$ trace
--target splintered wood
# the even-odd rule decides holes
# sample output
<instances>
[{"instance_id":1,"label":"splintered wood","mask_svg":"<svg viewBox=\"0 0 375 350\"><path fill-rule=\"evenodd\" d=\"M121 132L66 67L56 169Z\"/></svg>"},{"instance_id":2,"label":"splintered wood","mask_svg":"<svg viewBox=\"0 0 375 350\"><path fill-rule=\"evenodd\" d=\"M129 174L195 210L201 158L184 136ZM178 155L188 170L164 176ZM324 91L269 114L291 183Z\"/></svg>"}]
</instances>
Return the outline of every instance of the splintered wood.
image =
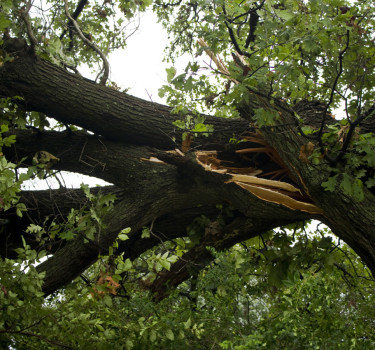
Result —
<instances>
[{"instance_id":1,"label":"splintered wood","mask_svg":"<svg viewBox=\"0 0 375 350\"><path fill-rule=\"evenodd\" d=\"M307 194L302 192L300 189L289 183L281 180L288 176L288 170L281 158L275 150L267 144L259 134L252 134L242 139L250 143L260 145L260 147L249 147L235 151L235 154L245 158L247 154L264 154L268 156L270 162L276 165L276 170L268 171L249 166L248 167L230 166L228 164L239 165L232 159L220 159L217 151L195 151L196 161L207 171L229 175L232 177L225 183L234 183L262 200L285 206L293 210L297 210L307 212L313 214L323 214L322 209L315 205ZM166 164L165 162L155 157L141 158L142 161ZM178 149L167 151L167 152L180 157L185 157L185 154Z\"/></svg>"},{"instance_id":2,"label":"splintered wood","mask_svg":"<svg viewBox=\"0 0 375 350\"><path fill-rule=\"evenodd\" d=\"M263 152L267 154L272 161L280 166L281 169L266 173L259 169L248 167L242 168L225 166L223 160L219 159L217 151L201 151L195 152L197 163L208 171L230 175L232 178L225 183L232 182L261 199L270 202L282 205L294 210L298 210L314 214L322 214L323 212L320 208L313 204L308 196L302 193L300 189L287 182L273 180L264 178L264 176L279 175L287 175L287 168L275 150L268 146L265 142L260 140L259 137L249 137L248 141L260 144L265 147L252 148L248 148L236 151L238 154Z\"/></svg>"}]
</instances>

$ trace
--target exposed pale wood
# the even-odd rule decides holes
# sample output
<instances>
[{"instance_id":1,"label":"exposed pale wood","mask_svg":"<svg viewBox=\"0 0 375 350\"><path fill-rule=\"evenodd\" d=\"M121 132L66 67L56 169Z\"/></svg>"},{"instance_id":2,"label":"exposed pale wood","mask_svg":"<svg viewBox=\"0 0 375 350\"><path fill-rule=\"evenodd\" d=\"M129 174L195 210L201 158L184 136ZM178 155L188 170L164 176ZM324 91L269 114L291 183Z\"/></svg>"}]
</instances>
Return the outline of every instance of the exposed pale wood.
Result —
<instances>
[{"instance_id":1,"label":"exposed pale wood","mask_svg":"<svg viewBox=\"0 0 375 350\"><path fill-rule=\"evenodd\" d=\"M229 174L232 176L232 180L227 181L227 183L232 182L239 182L257 185L264 187L267 187L283 189L287 191L293 192L297 192L302 193L299 189L292 185L291 184L280 181L269 180L267 179L261 178L254 176L245 175Z\"/></svg>"},{"instance_id":2,"label":"exposed pale wood","mask_svg":"<svg viewBox=\"0 0 375 350\"><path fill-rule=\"evenodd\" d=\"M298 201L286 195L269 189L248 184L249 183L235 182L235 183L256 196L261 199L270 202L282 205L294 210L298 210L310 213L311 214L323 214L323 210L315 205L313 204Z\"/></svg>"}]
</instances>

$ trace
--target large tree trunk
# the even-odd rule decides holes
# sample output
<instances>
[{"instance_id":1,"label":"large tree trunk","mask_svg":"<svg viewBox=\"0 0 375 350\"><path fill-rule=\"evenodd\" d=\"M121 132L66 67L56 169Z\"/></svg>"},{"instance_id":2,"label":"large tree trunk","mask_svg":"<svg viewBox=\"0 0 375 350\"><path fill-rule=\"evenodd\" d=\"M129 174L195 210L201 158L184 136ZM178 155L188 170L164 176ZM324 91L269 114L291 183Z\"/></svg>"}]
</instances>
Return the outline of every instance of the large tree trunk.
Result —
<instances>
[{"instance_id":1,"label":"large tree trunk","mask_svg":"<svg viewBox=\"0 0 375 350\"><path fill-rule=\"evenodd\" d=\"M267 156L259 145L259 157L244 165L258 169L261 177L266 171L282 167L286 176L280 186L286 182L299 188L301 194L295 194L267 188L262 193L263 185L241 186L235 182L229 182L231 175L214 171L197 160L197 154L192 152L182 155L178 152L165 152L180 147L182 132L175 129L172 123L177 118L168 107L138 99L71 74L47 62L25 53L0 68L0 95L6 97L22 96L22 101L16 100L25 110L42 112L64 123L70 123L91 131L94 135L84 132L63 132L14 130L18 140L14 148L4 149L7 158L16 161L26 156L25 165L29 164L37 151L47 151L60 159L54 168L95 176L115 185L102 191L113 191L117 197L114 210L105 217L106 229L95 242L85 243L82 237L66 242L50 242L51 257L37 268L46 273L44 291L49 294L64 286L90 266L112 243L122 228L131 227L130 239L120 245L119 252L125 252L125 256L133 259L163 240L186 236L185 226L198 216L206 214L214 225L219 214L217 205L230 206L234 216L226 218L215 235L207 233L195 247L167 273L161 274L152 287L161 298L165 294L165 285L175 286L189 276L191 269L188 265L203 266L212 258L204 247L213 246L217 249L225 249L240 241L253 237L278 226L315 218L325 223L357 252L375 275L375 253L373 228L375 224L373 193L365 189L365 201L357 202L350 198L339 188L333 193L323 191L321 184L329 175L329 166L324 163L314 166L299 159L299 150L307 141L300 136L295 126L294 112L283 103L271 105L267 98L251 95L249 104L241 107L247 119L227 120L206 116L206 123L214 125L214 133L209 137L195 138L194 150L207 149L223 151L219 156L238 160L238 147L257 147L256 141L229 148L228 141L233 134L240 135L249 130L253 108L261 107L278 111L281 117L278 126L262 130L257 137L263 137L267 149L277 155L278 162ZM3 213L8 222L2 231L2 256L12 256L12 250L21 244L20 238L29 223L39 222L48 215L63 220L70 207L81 206L85 199L81 190L61 190L25 192L22 198L30 210L23 220L17 220L14 214ZM152 224L154 234L148 239L141 239L141 228ZM26 235L30 243L36 245L32 238Z\"/></svg>"}]
</instances>

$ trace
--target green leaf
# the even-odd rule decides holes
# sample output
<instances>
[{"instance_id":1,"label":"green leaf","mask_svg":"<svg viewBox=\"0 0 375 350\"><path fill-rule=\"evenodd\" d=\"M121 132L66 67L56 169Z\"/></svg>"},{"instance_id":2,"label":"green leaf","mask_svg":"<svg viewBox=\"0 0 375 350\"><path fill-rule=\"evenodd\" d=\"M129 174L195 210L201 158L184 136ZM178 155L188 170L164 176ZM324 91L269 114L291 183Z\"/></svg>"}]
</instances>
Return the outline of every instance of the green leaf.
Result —
<instances>
[{"instance_id":1,"label":"green leaf","mask_svg":"<svg viewBox=\"0 0 375 350\"><path fill-rule=\"evenodd\" d=\"M171 263L169 261L165 260L161 260L160 263L166 270L170 271Z\"/></svg>"},{"instance_id":2,"label":"green leaf","mask_svg":"<svg viewBox=\"0 0 375 350\"><path fill-rule=\"evenodd\" d=\"M340 184L340 186L344 191L346 194L351 195L353 194L353 186L350 177L347 173L344 173L343 176L343 178Z\"/></svg>"},{"instance_id":3,"label":"green leaf","mask_svg":"<svg viewBox=\"0 0 375 350\"><path fill-rule=\"evenodd\" d=\"M129 271L132 267L133 265L130 259L128 257L125 261L124 266L124 271Z\"/></svg>"},{"instance_id":4,"label":"green leaf","mask_svg":"<svg viewBox=\"0 0 375 350\"><path fill-rule=\"evenodd\" d=\"M337 175L336 175L332 177L329 177L327 181L323 182L322 183L322 187L326 190L324 191L328 191L332 192L335 191L336 184L337 180Z\"/></svg>"},{"instance_id":5,"label":"green leaf","mask_svg":"<svg viewBox=\"0 0 375 350\"><path fill-rule=\"evenodd\" d=\"M38 232L42 231L42 227L38 225L32 224L31 224L27 227L26 232L33 233L40 233Z\"/></svg>"},{"instance_id":6,"label":"green leaf","mask_svg":"<svg viewBox=\"0 0 375 350\"><path fill-rule=\"evenodd\" d=\"M370 188L375 186L375 177L373 177L371 178L366 181L366 185L369 189Z\"/></svg>"},{"instance_id":7,"label":"green leaf","mask_svg":"<svg viewBox=\"0 0 375 350\"><path fill-rule=\"evenodd\" d=\"M95 326L100 330L98 331L104 332L105 330L102 325L101 325L98 323L95 324Z\"/></svg>"},{"instance_id":8,"label":"green leaf","mask_svg":"<svg viewBox=\"0 0 375 350\"><path fill-rule=\"evenodd\" d=\"M161 262L157 261L154 266L156 271L159 272L161 272L163 268L163 264L162 266Z\"/></svg>"},{"instance_id":9,"label":"green leaf","mask_svg":"<svg viewBox=\"0 0 375 350\"><path fill-rule=\"evenodd\" d=\"M156 334L155 330L151 330L150 333L150 337L149 337L151 342L153 343L155 342L157 338L157 334Z\"/></svg>"},{"instance_id":10,"label":"green leaf","mask_svg":"<svg viewBox=\"0 0 375 350\"><path fill-rule=\"evenodd\" d=\"M353 196L356 200L361 201L364 199L363 184L363 182L359 179L355 179L353 185Z\"/></svg>"},{"instance_id":11,"label":"green leaf","mask_svg":"<svg viewBox=\"0 0 375 350\"><path fill-rule=\"evenodd\" d=\"M181 129L185 129L186 127L186 125L184 121L182 120L177 120L172 123L172 124L176 126Z\"/></svg>"},{"instance_id":12,"label":"green leaf","mask_svg":"<svg viewBox=\"0 0 375 350\"><path fill-rule=\"evenodd\" d=\"M1 1L2 9L4 12L8 11L13 8L12 0L3 0ZM5 29L11 24L9 23L8 23L5 28L2 29ZM0 12L1 15L3 13L1 12Z\"/></svg>"},{"instance_id":13,"label":"green leaf","mask_svg":"<svg viewBox=\"0 0 375 350\"><path fill-rule=\"evenodd\" d=\"M9 27L12 22L8 19L6 18L4 13L2 12L0 12L0 31L3 32L5 31L7 27Z\"/></svg>"},{"instance_id":14,"label":"green leaf","mask_svg":"<svg viewBox=\"0 0 375 350\"><path fill-rule=\"evenodd\" d=\"M184 321L184 327L185 329L189 329L191 326L191 322L192 324L191 319L190 317L185 323Z\"/></svg>"},{"instance_id":15,"label":"green leaf","mask_svg":"<svg viewBox=\"0 0 375 350\"><path fill-rule=\"evenodd\" d=\"M122 241L128 240L129 238L127 234L119 234L118 239L120 239Z\"/></svg>"},{"instance_id":16,"label":"green leaf","mask_svg":"<svg viewBox=\"0 0 375 350\"><path fill-rule=\"evenodd\" d=\"M119 232L122 234L127 234L131 232L131 228L129 227L123 229Z\"/></svg>"},{"instance_id":17,"label":"green leaf","mask_svg":"<svg viewBox=\"0 0 375 350\"><path fill-rule=\"evenodd\" d=\"M10 131L9 130L9 128L7 124L3 124L2 123L0 132L3 133Z\"/></svg>"},{"instance_id":18,"label":"green leaf","mask_svg":"<svg viewBox=\"0 0 375 350\"><path fill-rule=\"evenodd\" d=\"M169 68L166 68L167 75L167 79L168 83L171 83L172 79L175 77L176 73L176 69L173 67Z\"/></svg>"},{"instance_id":19,"label":"green leaf","mask_svg":"<svg viewBox=\"0 0 375 350\"><path fill-rule=\"evenodd\" d=\"M144 227L142 230L142 233L141 238L150 238L150 229L148 227Z\"/></svg>"},{"instance_id":20,"label":"green leaf","mask_svg":"<svg viewBox=\"0 0 375 350\"><path fill-rule=\"evenodd\" d=\"M11 135L3 139L3 142L6 147L9 147L16 142L16 135Z\"/></svg>"},{"instance_id":21,"label":"green leaf","mask_svg":"<svg viewBox=\"0 0 375 350\"><path fill-rule=\"evenodd\" d=\"M269 126L274 125L276 120L279 118L279 114L276 111L272 110L267 110L263 108L259 108L254 110L254 115L253 117L259 127L265 126Z\"/></svg>"},{"instance_id":22,"label":"green leaf","mask_svg":"<svg viewBox=\"0 0 375 350\"><path fill-rule=\"evenodd\" d=\"M165 333L166 337L170 340L173 341L174 339L174 334L172 330L171 329L167 329Z\"/></svg>"},{"instance_id":23,"label":"green leaf","mask_svg":"<svg viewBox=\"0 0 375 350\"><path fill-rule=\"evenodd\" d=\"M283 19L287 21L288 21L293 18L295 18L295 14L292 13L288 11L284 10L277 10L275 11L278 16Z\"/></svg>"},{"instance_id":24,"label":"green leaf","mask_svg":"<svg viewBox=\"0 0 375 350\"><path fill-rule=\"evenodd\" d=\"M200 123L195 125L193 130L191 131L194 132L203 132L207 131L207 128L205 124L202 124Z\"/></svg>"},{"instance_id":25,"label":"green leaf","mask_svg":"<svg viewBox=\"0 0 375 350\"><path fill-rule=\"evenodd\" d=\"M103 298L103 300L104 304L108 307L112 307L112 299L107 293Z\"/></svg>"}]
</instances>

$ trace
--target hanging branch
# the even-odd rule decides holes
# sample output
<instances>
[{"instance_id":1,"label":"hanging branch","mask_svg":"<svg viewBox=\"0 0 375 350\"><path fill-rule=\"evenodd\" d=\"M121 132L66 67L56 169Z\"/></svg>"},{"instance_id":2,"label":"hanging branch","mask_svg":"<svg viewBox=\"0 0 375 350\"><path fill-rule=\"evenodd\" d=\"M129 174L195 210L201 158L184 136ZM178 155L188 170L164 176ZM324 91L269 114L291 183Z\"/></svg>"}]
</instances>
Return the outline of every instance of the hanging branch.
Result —
<instances>
[{"instance_id":1,"label":"hanging branch","mask_svg":"<svg viewBox=\"0 0 375 350\"><path fill-rule=\"evenodd\" d=\"M104 71L103 75L100 80L99 84L101 85L105 85L109 75L109 64L105 56L102 52L97 46L96 44L91 41L84 35L79 27L79 26L75 19L70 15L68 7L68 0L64 0L65 6L65 11L66 15L74 27L82 41L88 45L90 47L97 53L98 53L101 58L103 62L103 67Z\"/></svg>"},{"instance_id":2,"label":"hanging branch","mask_svg":"<svg viewBox=\"0 0 375 350\"><path fill-rule=\"evenodd\" d=\"M68 30L69 30L69 35L70 41L68 50L71 51L73 48L73 40L74 42L73 29L74 27L72 22L70 20L67 25L67 29L64 30L59 39L62 40ZM82 11L85 6L88 2L88 0L80 0L72 16L73 19L76 20Z\"/></svg>"},{"instance_id":3,"label":"hanging branch","mask_svg":"<svg viewBox=\"0 0 375 350\"><path fill-rule=\"evenodd\" d=\"M77 19L79 15L82 11L84 7L88 2L88 0L81 0L78 4L76 9L72 15L72 17L75 21ZM62 34L61 34L59 39L62 40L66 33L68 29L65 29ZM71 33L71 28L73 23L70 21L69 20L67 27L69 28L69 32Z\"/></svg>"},{"instance_id":4,"label":"hanging branch","mask_svg":"<svg viewBox=\"0 0 375 350\"><path fill-rule=\"evenodd\" d=\"M255 40L255 33L254 35L259 19L259 15L258 15L255 10L254 12L251 12L249 22L249 33L245 43L245 48L248 48L250 44L254 42Z\"/></svg>"},{"instance_id":5,"label":"hanging branch","mask_svg":"<svg viewBox=\"0 0 375 350\"><path fill-rule=\"evenodd\" d=\"M257 13L257 11L261 9L263 6L265 2L265 0L263 0L258 6L252 9L251 9L249 21L249 33L245 43L245 48L247 49L250 45L252 43L255 41L255 32L259 19L260 16Z\"/></svg>"},{"instance_id":6,"label":"hanging branch","mask_svg":"<svg viewBox=\"0 0 375 350\"><path fill-rule=\"evenodd\" d=\"M232 28L229 23L231 22L227 19L227 13L224 5L223 7L223 12L226 18L224 21L225 24L228 30L229 35L232 43L233 44L235 49L240 55L244 55L245 56L250 57L250 54L247 52L242 51L238 44L234 33Z\"/></svg>"}]
</instances>

